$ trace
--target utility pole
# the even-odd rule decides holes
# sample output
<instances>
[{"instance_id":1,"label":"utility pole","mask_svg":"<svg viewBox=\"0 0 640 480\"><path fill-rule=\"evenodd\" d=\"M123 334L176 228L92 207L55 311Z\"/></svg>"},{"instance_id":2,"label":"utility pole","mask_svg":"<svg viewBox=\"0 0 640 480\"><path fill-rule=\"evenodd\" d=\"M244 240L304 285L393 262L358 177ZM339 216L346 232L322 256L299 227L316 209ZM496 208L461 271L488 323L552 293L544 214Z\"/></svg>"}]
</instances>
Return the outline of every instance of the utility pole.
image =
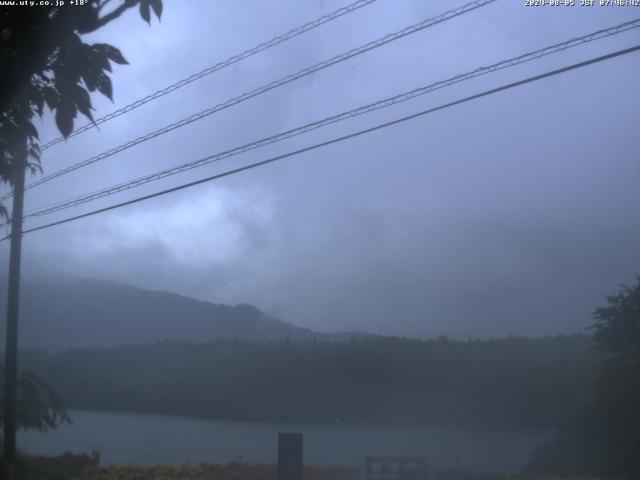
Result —
<instances>
[{"instance_id":1,"label":"utility pole","mask_svg":"<svg viewBox=\"0 0 640 480\"><path fill-rule=\"evenodd\" d=\"M16 480L16 426L17 362L18 324L21 254L24 194L26 162L26 150L15 166L14 180L13 203L11 226L9 272L6 337L5 358L4 411L3 462L3 480Z\"/></svg>"}]
</instances>

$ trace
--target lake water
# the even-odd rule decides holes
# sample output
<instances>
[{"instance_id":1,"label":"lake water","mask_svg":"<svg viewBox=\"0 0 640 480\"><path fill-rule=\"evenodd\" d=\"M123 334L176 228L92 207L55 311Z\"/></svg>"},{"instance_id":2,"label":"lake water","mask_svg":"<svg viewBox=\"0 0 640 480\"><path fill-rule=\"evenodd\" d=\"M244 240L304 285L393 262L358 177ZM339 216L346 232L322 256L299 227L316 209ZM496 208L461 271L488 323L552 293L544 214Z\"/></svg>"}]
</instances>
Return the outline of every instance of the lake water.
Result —
<instances>
[{"instance_id":1,"label":"lake water","mask_svg":"<svg viewBox=\"0 0 640 480\"><path fill-rule=\"evenodd\" d=\"M513 471L523 466L536 446L548 438L550 434L538 433L480 432L456 429L412 428L408 427L256 423L203 420L185 417L144 414L132 414L86 411L70 411L74 423L46 433L32 432L19 432L18 447L28 453L51 455L65 452L88 453L93 449L101 450L101 464L163 464L226 463L241 455L244 462L255 463L276 463L277 432L302 432L304 436L304 464L360 466L365 455L394 455L425 456L434 468L453 466L458 462L463 469Z\"/></svg>"}]
</instances>

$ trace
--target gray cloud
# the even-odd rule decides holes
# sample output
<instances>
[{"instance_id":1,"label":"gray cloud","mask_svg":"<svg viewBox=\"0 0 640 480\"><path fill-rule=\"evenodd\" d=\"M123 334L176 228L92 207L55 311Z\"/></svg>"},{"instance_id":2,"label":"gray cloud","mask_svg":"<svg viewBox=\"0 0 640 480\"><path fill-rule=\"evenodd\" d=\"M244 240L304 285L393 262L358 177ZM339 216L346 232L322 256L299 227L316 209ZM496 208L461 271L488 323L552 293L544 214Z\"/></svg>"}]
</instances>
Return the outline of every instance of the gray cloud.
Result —
<instances>
[{"instance_id":1,"label":"gray cloud","mask_svg":"<svg viewBox=\"0 0 640 480\"><path fill-rule=\"evenodd\" d=\"M292 323L322 330L357 329L404 335L474 337L580 331L590 323L590 310L640 270L640 222L638 218L640 167L637 155L638 56L630 56L441 112L432 116L221 181L24 237L25 278L46 271L118 280L221 302L249 302ZM366 103L635 17L635 9L580 8L524 8L521 2L503 1L377 50L145 144L28 193L27 208L33 208L209 154ZM114 80L118 106L339 6L340 2L239 2L167 2L163 22L148 28L133 13L94 39L119 45L132 65L116 69ZM452 7L451 2L383 1L219 73L47 152L42 163L47 173L333 55ZM448 89L213 166L187 173L77 209L74 213L130 198L426 108L506 82L637 43L640 34L632 32ZM115 108L107 101L95 98L99 115ZM46 118L43 138L56 133Z\"/></svg>"}]
</instances>

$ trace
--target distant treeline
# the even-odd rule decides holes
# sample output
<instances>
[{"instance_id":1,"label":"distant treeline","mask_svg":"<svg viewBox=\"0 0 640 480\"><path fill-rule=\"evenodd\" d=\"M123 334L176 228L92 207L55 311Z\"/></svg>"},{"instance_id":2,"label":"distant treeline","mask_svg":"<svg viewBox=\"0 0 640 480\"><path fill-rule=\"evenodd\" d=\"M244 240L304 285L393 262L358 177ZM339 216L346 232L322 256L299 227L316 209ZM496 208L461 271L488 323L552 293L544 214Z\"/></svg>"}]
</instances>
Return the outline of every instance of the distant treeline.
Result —
<instances>
[{"instance_id":1,"label":"distant treeline","mask_svg":"<svg viewBox=\"0 0 640 480\"><path fill-rule=\"evenodd\" d=\"M498 340L457 342L443 338L426 341L393 338L362 340L338 343L304 342L249 343L221 341L198 344L167 341L146 345L125 346L105 349L75 349L54 353L39 351L21 352L20 367L39 375L58 391L68 408L188 415L218 419L269 421L342 422L386 422L513 429L549 429L563 424L592 397L594 374L598 358L587 335L530 339L513 337Z\"/></svg>"}]
</instances>

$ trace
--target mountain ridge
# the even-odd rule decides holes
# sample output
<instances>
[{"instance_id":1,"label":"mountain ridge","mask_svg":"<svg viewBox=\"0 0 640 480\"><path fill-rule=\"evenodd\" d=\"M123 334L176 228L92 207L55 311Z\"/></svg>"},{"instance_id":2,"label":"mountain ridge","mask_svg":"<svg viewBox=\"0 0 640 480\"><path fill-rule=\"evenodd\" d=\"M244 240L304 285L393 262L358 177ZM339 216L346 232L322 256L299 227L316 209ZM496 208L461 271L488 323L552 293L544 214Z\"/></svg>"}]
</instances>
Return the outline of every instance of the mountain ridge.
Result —
<instances>
[{"instance_id":1,"label":"mountain ridge","mask_svg":"<svg viewBox=\"0 0 640 480\"><path fill-rule=\"evenodd\" d=\"M73 347L109 347L126 344L150 343L164 340L191 341L199 342L220 339L247 341L279 341L283 340L302 341L340 341L355 337L376 337L363 332L345 332L325 333L287 323L270 315L247 303L233 305L219 304L160 290L149 290L124 283L104 280L65 277L61 278L23 282L21 296L19 342L22 349L49 349L58 350ZM0 308L4 309L6 305L4 295L0 299ZM0 341L4 342L4 331L1 331Z\"/></svg>"}]
</instances>

